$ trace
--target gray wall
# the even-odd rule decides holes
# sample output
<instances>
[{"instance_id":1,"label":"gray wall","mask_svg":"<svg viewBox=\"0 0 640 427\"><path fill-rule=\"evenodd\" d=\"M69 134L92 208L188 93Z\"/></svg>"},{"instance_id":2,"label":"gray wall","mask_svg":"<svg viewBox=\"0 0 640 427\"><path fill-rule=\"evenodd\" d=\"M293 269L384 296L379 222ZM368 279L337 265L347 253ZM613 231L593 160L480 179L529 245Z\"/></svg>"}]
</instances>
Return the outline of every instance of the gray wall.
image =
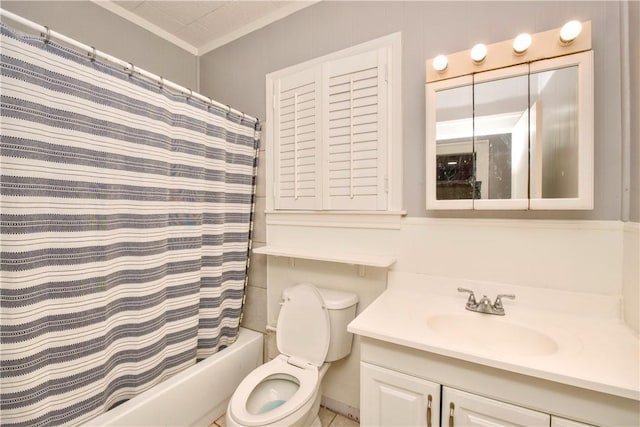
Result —
<instances>
[{"instance_id":1,"label":"gray wall","mask_svg":"<svg viewBox=\"0 0 640 427\"><path fill-rule=\"evenodd\" d=\"M630 80L630 99L631 103L630 114L630 125L631 153L630 157L631 175L630 190L631 194L630 201L630 220L636 222L640 222L640 76L640 24L640 2L636 1L629 1L629 19L628 24L629 32Z\"/></svg>"},{"instance_id":2,"label":"gray wall","mask_svg":"<svg viewBox=\"0 0 640 427\"><path fill-rule=\"evenodd\" d=\"M2 1L1 7L51 29L124 60L185 87L197 88L197 57L169 42L91 2L83 1ZM9 26L16 27L12 21L6 21Z\"/></svg>"},{"instance_id":3,"label":"gray wall","mask_svg":"<svg viewBox=\"0 0 640 427\"><path fill-rule=\"evenodd\" d=\"M322 1L207 54L200 59L201 93L261 118L265 118L265 75L270 72L394 32L402 31L403 58L404 206L410 216L440 216L514 218L543 218L621 220L622 184L620 169L623 160L621 139L620 4L616 2L424 2L412 1L346 2ZM538 32L562 26L568 19L591 20L593 45L595 56L595 205L594 211L562 211L426 212L425 207L425 118L424 84L425 60L441 53L451 53L469 48L477 42L493 43L512 38L520 32ZM636 184L634 200L638 201Z\"/></svg>"}]
</instances>

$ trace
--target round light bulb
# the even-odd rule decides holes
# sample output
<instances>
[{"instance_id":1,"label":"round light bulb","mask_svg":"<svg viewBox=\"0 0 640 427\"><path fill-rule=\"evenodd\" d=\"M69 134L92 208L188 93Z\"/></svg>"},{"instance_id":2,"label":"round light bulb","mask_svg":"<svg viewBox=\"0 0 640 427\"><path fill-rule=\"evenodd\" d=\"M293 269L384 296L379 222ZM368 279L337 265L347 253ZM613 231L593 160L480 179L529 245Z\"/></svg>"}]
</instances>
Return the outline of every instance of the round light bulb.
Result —
<instances>
[{"instance_id":1,"label":"round light bulb","mask_svg":"<svg viewBox=\"0 0 640 427\"><path fill-rule=\"evenodd\" d=\"M518 55L522 55L530 46L532 41L532 37L526 33L522 33L515 38L513 42L513 51Z\"/></svg>"},{"instance_id":2,"label":"round light bulb","mask_svg":"<svg viewBox=\"0 0 640 427\"><path fill-rule=\"evenodd\" d=\"M486 57L487 53L487 46L483 44L476 44L471 50L470 54L473 61L478 64L482 63Z\"/></svg>"},{"instance_id":3,"label":"round light bulb","mask_svg":"<svg viewBox=\"0 0 640 427\"><path fill-rule=\"evenodd\" d=\"M448 61L446 56L444 55L439 55L434 58L434 59L432 63L433 68L438 72L442 72L446 69L448 65Z\"/></svg>"},{"instance_id":4,"label":"round light bulb","mask_svg":"<svg viewBox=\"0 0 640 427\"><path fill-rule=\"evenodd\" d=\"M560 32L560 41L564 44L568 44L574 41L578 36L581 32L582 28L582 24L578 21L574 20L570 21L563 25Z\"/></svg>"}]
</instances>

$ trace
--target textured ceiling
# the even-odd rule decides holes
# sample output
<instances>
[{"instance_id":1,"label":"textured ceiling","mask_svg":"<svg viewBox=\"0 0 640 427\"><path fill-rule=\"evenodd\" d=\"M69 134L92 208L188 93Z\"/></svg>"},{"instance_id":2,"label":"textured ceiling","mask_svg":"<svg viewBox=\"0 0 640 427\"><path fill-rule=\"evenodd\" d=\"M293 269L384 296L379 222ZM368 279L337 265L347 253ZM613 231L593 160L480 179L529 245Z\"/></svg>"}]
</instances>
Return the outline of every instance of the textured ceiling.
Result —
<instances>
[{"instance_id":1,"label":"textured ceiling","mask_svg":"<svg viewBox=\"0 0 640 427\"><path fill-rule=\"evenodd\" d=\"M315 1L286 0L270 1L250 1L240 0L208 1L204 0L196 1L170 1L148 0L139 1L125 0L126 1L95 2L114 12L197 54L202 54L296 11L315 3Z\"/></svg>"}]
</instances>

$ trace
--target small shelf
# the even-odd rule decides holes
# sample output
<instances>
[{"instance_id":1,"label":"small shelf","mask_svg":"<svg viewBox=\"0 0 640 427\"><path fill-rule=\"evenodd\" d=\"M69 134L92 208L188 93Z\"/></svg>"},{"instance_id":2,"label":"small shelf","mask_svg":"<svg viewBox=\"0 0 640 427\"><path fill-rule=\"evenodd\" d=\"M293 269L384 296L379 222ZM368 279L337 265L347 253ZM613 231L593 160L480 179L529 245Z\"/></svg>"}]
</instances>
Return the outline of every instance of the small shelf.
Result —
<instances>
[{"instance_id":1,"label":"small shelf","mask_svg":"<svg viewBox=\"0 0 640 427\"><path fill-rule=\"evenodd\" d=\"M396 262L395 258L387 256L382 256L359 254L355 253L343 254L332 251L328 253L325 251L317 251L306 249L276 246L265 246L258 248L254 248L253 252L259 254L263 254L282 257L305 259L348 264L373 267L388 268Z\"/></svg>"}]
</instances>

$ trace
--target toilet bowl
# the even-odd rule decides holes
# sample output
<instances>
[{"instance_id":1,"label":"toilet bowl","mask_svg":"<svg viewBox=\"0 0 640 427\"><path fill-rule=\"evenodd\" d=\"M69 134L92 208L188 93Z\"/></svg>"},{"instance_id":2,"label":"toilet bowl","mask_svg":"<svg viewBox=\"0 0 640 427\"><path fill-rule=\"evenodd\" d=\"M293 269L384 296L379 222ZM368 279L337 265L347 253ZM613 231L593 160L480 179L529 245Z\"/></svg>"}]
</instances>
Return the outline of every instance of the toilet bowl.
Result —
<instances>
[{"instance_id":1,"label":"toilet bowl","mask_svg":"<svg viewBox=\"0 0 640 427\"><path fill-rule=\"evenodd\" d=\"M308 284L302 284L286 289L283 294L277 329L277 347L282 354L252 371L241 383L232 396L227 409L226 421L228 426L320 426L318 414L321 397L321 382L331 362L349 355L351 349L352 335L347 332L346 325L354 318L357 299L355 294L318 288Z\"/></svg>"}]
</instances>

